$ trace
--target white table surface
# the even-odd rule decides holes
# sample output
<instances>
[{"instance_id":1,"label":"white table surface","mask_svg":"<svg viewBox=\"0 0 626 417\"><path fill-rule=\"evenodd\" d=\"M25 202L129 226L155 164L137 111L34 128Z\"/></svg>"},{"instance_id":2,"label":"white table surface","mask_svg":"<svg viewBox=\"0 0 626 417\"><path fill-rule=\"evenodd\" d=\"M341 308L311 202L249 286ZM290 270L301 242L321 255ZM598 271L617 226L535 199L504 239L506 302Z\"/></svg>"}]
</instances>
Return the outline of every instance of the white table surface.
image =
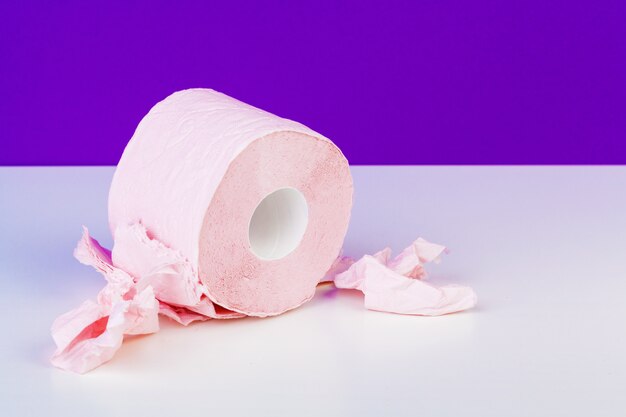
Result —
<instances>
[{"instance_id":1,"label":"white table surface","mask_svg":"<svg viewBox=\"0 0 626 417\"><path fill-rule=\"evenodd\" d=\"M469 312L433 318L387 314L364 310L359 294L320 286L314 301L276 318L204 322L184 328L163 318L160 333L128 340L111 362L83 376L54 369L47 363L53 347L48 328L55 317L96 294L103 284L100 275L71 258L84 223L107 248L111 242L106 223L106 200L113 167L77 168L4 168L0 168L0 416L237 416L241 415L392 416L626 416L626 167L354 167L355 207L345 246L348 254L370 253L388 245L398 251L419 235L452 248L441 264L430 267L431 281L472 285L479 295L479 307Z\"/></svg>"}]
</instances>

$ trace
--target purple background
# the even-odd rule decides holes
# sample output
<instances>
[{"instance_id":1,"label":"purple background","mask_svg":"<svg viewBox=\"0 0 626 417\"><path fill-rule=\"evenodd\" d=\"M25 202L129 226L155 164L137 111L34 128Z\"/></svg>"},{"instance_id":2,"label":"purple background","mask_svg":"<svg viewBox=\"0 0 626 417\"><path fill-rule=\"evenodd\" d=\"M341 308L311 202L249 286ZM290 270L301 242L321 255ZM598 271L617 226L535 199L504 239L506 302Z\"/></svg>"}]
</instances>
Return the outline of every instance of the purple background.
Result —
<instances>
[{"instance_id":1,"label":"purple background","mask_svg":"<svg viewBox=\"0 0 626 417\"><path fill-rule=\"evenodd\" d=\"M420 1L401 3L334 2L327 4L214 2L159 2L110 5L53 2L0 4L0 137L2 141L0 165L115 164L140 119L152 105L174 91L191 87L212 87L268 111L303 122L334 140L354 164L527 164L626 163L626 6L624 1L541 1Z\"/></svg>"}]
</instances>

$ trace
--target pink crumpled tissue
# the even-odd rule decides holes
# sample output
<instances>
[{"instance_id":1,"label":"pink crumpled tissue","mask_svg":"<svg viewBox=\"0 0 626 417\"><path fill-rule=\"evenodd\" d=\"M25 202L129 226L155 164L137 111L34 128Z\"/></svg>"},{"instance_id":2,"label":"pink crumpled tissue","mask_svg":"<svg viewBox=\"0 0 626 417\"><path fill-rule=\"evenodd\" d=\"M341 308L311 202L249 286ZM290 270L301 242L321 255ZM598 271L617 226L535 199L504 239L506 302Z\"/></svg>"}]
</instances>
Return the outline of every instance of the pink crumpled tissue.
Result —
<instances>
[{"instance_id":1,"label":"pink crumpled tissue","mask_svg":"<svg viewBox=\"0 0 626 417\"><path fill-rule=\"evenodd\" d=\"M150 260L154 268L142 276L134 277L113 265L110 252L100 246L86 228L73 254L80 262L93 267L104 276L107 283L98 295L96 301L87 300L77 308L66 313L56 319L52 327L52 333L57 349L52 358L53 365L73 372L84 373L110 360L121 346L124 336L153 333L159 330L158 313L164 315L184 325L200 320L238 318L246 315L223 309L210 301L198 280L194 281L190 265L175 252L156 241L148 238L145 228L139 223L116 235L125 240L121 244L127 250L133 248ZM423 280L426 276L424 264L437 260L447 249L443 246L419 238L393 259L389 248L357 260L343 256L339 256L321 282L333 282L337 288L360 290L364 295L365 307L371 310L413 315L435 316L469 309L477 303L477 296L471 288L457 285L436 286Z\"/></svg>"}]
</instances>

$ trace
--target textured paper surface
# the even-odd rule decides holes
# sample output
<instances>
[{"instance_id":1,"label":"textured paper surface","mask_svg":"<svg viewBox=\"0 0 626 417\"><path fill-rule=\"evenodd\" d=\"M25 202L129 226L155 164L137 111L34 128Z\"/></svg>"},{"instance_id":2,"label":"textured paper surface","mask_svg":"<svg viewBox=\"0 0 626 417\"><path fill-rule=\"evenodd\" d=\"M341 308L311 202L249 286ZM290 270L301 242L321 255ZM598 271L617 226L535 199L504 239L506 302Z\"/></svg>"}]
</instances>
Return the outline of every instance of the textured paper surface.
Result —
<instances>
[{"instance_id":1,"label":"textured paper surface","mask_svg":"<svg viewBox=\"0 0 626 417\"><path fill-rule=\"evenodd\" d=\"M312 297L317 283L341 250L348 225L352 203L352 181L347 160L330 140L298 123L278 117L212 90L192 89L175 93L153 107L139 124L116 169L109 194L109 223L116 242L119 226L142 223L153 238L180 253L189 263L188 267L202 280L209 299L231 310L260 317L279 314L302 304ZM295 188L303 194L309 207L308 225L300 245L285 258L272 262L261 261L250 252L248 226L254 209L265 196L283 187ZM145 272L135 253L113 249L113 262L135 276Z\"/></svg>"}]
</instances>

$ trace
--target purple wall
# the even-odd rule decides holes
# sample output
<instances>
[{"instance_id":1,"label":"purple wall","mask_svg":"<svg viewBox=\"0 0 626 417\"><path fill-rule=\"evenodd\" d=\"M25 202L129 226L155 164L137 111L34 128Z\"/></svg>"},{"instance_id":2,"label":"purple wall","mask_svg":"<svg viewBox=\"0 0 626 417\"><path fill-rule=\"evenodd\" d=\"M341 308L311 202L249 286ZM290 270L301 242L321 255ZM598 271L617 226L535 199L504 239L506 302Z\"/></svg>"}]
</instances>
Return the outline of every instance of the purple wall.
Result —
<instances>
[{"instance_id":1,"label":"purple wall","mask_svg":"<svg viewBox=\"0 0 626 417\"><path fill-rule=\"evenodd\" d=\"M303 122L334 140L354 164L529 164L626 163L626 1L420 1L363 5L364 1L300 5L298 1L258 5L225 0L218 2L149 2L114 6L57 2L4 2L0 7L0 113L1 165L115 164L139 120L153 104L175 90L192 87L211 87L277 114Z\"/></svg>"}]
</instances>

